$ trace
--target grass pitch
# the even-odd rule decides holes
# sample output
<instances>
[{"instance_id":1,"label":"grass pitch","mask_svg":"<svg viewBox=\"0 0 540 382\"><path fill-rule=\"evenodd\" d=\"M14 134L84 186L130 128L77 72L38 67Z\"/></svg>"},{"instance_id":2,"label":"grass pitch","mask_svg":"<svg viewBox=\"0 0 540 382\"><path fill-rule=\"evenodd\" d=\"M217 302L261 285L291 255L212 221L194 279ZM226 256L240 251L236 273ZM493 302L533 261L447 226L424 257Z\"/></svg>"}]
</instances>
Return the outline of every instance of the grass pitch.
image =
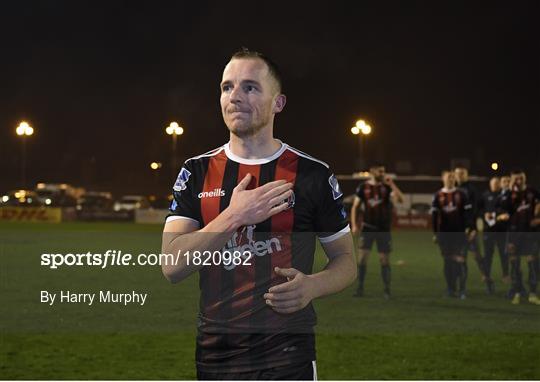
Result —
<instances>
[{"instance_id":1,"label":"grass pitch","mask_svg":"<svg viewBox=\"0 0 540 382\"><path fill-rule=\"evenodd\" d=\"M120 267L104 269L66 268L51 270L40 266L40 254L52 252L102 252L108 248L134 253L159 253L162 226L115 223L66 223L55 225L20 223L0 223L0 379L192 379L196 377L194 364L195 328L198 303L198 279L195 275L177 285L171 285L162 277L159 267ZM445 298L441 259L429 232L394 232L394 250L392 254L393 298L388 301L383 299L378 261L375 252L370 259L366 284L366 296L360 299L352 297L355 285L336 295L315 301L319 322L317 329L318 374L320 379L540 379L540 307L524 303L513 307L504 296L506 288L500 281L500 264L495 257L493 269L497 287L497 295L487 296L474 261L469 259L469 298L465 301ZM91 306L65 304L50 306L39 303L39 290L61 290L77 291L130 290L149 291L148 300L144 307L111 305ZM316 269L322 268L325 262L324 254L319 250L316 255Z\"/></svg>"}]
</instances>

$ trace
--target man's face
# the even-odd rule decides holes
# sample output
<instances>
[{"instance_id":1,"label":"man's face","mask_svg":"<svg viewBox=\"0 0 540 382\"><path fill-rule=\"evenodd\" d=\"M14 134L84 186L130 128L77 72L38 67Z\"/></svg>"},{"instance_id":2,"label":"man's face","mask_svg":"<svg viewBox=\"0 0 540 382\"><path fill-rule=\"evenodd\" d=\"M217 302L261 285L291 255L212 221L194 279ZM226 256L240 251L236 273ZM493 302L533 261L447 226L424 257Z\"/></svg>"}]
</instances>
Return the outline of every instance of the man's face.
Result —
<instances>
[{"instance_id":1,"label":"man's face","mask_svg":"<svg viewBox=\"0 0 540 382\"><path fill-rule=\"evenodd\" d=\"M514 174L512 175L513 179L513 183L515 187L516 186L520 189L522 189L525 184L525 175L522 171L522 173Z\"/></svg>"},{"instance_id":2,"label":"man's face","mask_svg":"<svg viewBox=\"0 0 540 382\"><path fill-rule=\"evenodd\" d=\"M500 182L501 188L505 189L509 189L510 185L510 177L506 176L502 176L504 177L501 177L501 181Z\"/></svg>"},{"instance_id":3,"label":"man's face","mask_svg":"<svg viewBox=\"0 0 540 382\"><path fill-rule=\"evenodd\" d=\"M445 171L442 175L442 179L444 187L449 188L453 188L455 185L455 176L454 172L450 171Z\"/></svg>"},{"instance_id":4,"label":"man's face","mask_svg":"<svg viewBox=\"0 0 540 382\"><path fill-rule=\"evenodd\" d=\"M499 178L495 177L492 177L490 181L490 189L492 192L496 192L500 191L500 182Z\"/></svg>"},{"instance_id":5,"label":"man's face","mask_svg":"<svg viewBox=\"0 0 540 382\"><path fill-rule=\"evenodd\" d=\"M385 167L381 166L379 167L374 167L370 168L370 172L374 179L378 182L383 182L385 177Z\"/></svg>"},{"instance_id":6,"label":"man's face","mask_svg":"<svg viewBox=\"0 0 540 382\"><path fill-rule=\"evenodd\" d=\"M467 181L468 179L468 170L464 168L459 168L459 167L455 169L455 178L459 184L460 184Z\"/></svg>"},{"instance_id":7,"label":"man's face","mask_svg":"<svg viewBox=\"0 0 540 382\"><path fill-rule=\"evenodd\" d=\"M248 137L254 135L263 128L271 123L273 119L273 114L281 111L285 103L284 96L279 94L277 82L271 75L266 64L263 60L255 58L232 59L225 68L222 76L220 104L224 121L230 132L240 137Z\"/></svg>"}]
</instances>

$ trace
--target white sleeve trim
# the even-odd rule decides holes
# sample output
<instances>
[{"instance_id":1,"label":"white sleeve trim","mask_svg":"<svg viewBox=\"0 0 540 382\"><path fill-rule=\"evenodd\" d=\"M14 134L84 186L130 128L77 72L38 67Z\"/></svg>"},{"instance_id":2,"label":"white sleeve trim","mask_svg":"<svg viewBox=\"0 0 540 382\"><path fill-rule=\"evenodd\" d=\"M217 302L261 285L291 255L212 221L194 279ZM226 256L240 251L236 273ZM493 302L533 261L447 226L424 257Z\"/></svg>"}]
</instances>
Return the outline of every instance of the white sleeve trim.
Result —
<instances>
[{"instance_id":1,"label":"white sleeve trim","mask_svg":"<svg viewBox=\"0 0 540 382\"><path fill-rule=\"evenodd\" d=\"M177 220L181 219L185 219L190 220L196 222L200 227L200 222L197 220L189 217L173 215L174 216L168 216L165 223L168 223Z\"/></svg>"},{"instance_id":2,"label":"white sleeve trim","mask_svg":"<svg viewBox=\"0 0 540 382\"><path fill-rule=\"evenodd\" d=\"M341 230L329 236L323 237L318 237L319 241L322 243L328 243L333 241L350 232L350 226L348 225Z\"/></svg>"}]
</instances>

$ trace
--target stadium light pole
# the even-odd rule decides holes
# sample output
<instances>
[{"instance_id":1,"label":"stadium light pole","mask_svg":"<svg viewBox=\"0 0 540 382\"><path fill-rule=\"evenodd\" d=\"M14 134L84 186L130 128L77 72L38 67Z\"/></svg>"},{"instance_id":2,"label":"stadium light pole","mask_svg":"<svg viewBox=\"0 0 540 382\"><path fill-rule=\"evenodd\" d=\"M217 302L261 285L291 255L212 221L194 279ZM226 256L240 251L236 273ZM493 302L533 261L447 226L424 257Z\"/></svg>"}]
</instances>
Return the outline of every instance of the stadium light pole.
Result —
<instances>
[{"instance_id":1,"label":"stadium light pole","mask_svg":"<svg viewBox=\"0 0 540 382\"><path fill-rule=\"evenodd\" d=\"M33 135L34 131L33 127L23 120L16 128L16 134L21 137L22 143L22 153L21 172L21 176L22 188L25 189L26 187L26 141L27 137Z\"/></svg>"},{"instance_id":2,"label":"stadium light pole","mask_svg":"<svg viewBox=\"0 0 540 382\"><path fill-rule=\"evenodd\" d=\"M359 152L359 170L362 170L363 164L363 143L364 139L361 137L371 134L373 128L363 120L358 120L355 125L351 129L351 133L358 136Z\"/></svg>"},{"instance_id":3,"label":"stadium light pole","mask_svg":"<svg viewBox=\"0 0 540 382\"><path fill-rule=\"evenodd\" d=\"M171 135L172 139L172 148L171 167L172 177L174 177L176 172L176 158L177 138L178 136L183 134L184 130L177 122L171 122L168 127L167 126L165 130L168 135Z\"/></svg>"}]
</instances>

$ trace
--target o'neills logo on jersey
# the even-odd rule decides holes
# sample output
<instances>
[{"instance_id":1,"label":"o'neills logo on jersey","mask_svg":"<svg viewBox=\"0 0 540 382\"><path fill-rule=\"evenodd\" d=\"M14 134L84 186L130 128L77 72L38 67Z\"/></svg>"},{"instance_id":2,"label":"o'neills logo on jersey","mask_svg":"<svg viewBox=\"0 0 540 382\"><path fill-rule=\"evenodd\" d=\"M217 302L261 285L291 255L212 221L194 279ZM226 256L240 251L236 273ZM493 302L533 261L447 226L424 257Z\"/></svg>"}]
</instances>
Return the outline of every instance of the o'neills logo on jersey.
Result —
<instances>
[{"instance_id":1,"label":"o'neills logo on jersey","mask_svg":"<svg viewBox=\"0 0 540 382\"><path fill-rule=\"evenodd\" d=\"M279 239L275 237L270 238L266 240L256 240L255 235L255 231L256 225L245 226L242 231L236 232L233 235L223 248L222 251L228 251L229 253L238 252L240 253L243 260L251 258L255 255L260 257L277 252L282 251L282 245ZM232 270L237 266L231 263L230 265L224 265L225 270Z\"/></svg>"},{"instance_id":2,"label":"o'neills logo on jersey","mask_svg":"<svg viewBox=\"0 0 540 382\"><path fill-rule=\"evenodd\" d=\"M458 208L452 204L454 203L451 203L443 207L443 210L447 213L451 213L453 212Z\"/></svg>"},{"instance_id":3,"label":"o'neills logo on jersey","mask_svg":"<svg viewBox=\"0 0 540 382\"><path fill-rule=\"evenodd\" d=\"M368 200L368 204L373 208L383 203L383 200L378 198L376 199L373 198Z\"/></svg>"},{"instance_id":4,"label":"o'neills logo on jersey","mask_svg":"<svg viewBox=\"0 0 540 382\"><path fill-rule=\"evenodd\" d=\"M216 197L220 197L225 196L225 190L222 190L221 188L217 188L212 191L205 191L198 194L198 198Z\"/></svg>"}]
</instances>

